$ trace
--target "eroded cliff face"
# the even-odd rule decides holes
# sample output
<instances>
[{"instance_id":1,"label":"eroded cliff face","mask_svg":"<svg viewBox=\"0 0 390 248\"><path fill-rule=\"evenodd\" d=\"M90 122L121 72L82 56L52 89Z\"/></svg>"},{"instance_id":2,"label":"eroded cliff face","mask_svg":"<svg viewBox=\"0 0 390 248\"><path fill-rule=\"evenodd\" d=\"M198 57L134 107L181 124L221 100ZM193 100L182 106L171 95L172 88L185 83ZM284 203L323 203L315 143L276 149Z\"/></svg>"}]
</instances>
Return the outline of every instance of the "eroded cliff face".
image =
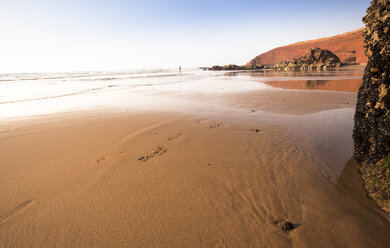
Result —
<instances>
[{"instance_id":1,"label":"eroded cliff face","mask_svg":"<svg viewBox=\"0 0 390 248\"><path fill-rule=\"evenodd\" d=\"M354 149L355 158L363 164L361 171L366 189L371 197L385 210L390 211L390 102L390 94L389 90L390 76L390 0L373 0L363 20L366 25L365 38L366 55L368 56L368 60L363 79L365 79L359 90L355 116L355 123L353 137L355 146Z\"/></svg>"}]
</instances>

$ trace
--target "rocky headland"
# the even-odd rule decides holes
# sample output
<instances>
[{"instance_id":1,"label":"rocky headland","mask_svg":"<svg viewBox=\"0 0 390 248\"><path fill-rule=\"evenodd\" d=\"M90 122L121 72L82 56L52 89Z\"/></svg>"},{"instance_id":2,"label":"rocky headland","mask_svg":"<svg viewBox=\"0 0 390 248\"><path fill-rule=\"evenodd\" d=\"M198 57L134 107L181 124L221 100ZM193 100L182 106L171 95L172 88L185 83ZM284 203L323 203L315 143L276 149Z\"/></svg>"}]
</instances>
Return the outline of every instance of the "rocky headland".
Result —
<instances>
[{"instance_id":1,"label":"rocky headland","mask_svg":"<svg viewBox=\"0 0 390 248\"><path fill-rule=\"evenodd\" d=\"M328 50L316 47L308 50L305 55L294 59L290 61L284 61L280 62L273 66L273 69L280 71L303 71L322 70L330 68L341 67L341 62L338 56Z\"/></svg>"},{"instance_id":2,"label":"rocky headland","mask_svg":"<svg viewBox=\"0 0 390 248\"><path fill-rule=\"evenodd\" d=\"M368 194L386 211L390 211L390 96L389 92L390 76L390 0L373 0L363 20L366 25L365 40L366 53L368 57L367 66L363 77L364 81L359 90L355 116L355 121L353 137L354 141L354 154L357 160L362 163L361 171L364 184Z\"/></svg>"},{"instance_id":3,"label":"rocky headland","mask_svg":"<svg viewBox=\"0 0 390 248\"><path fill-rule=\"evenodd\" d=\"M232 64L222 66L216 65L209 67L202 67L199 69L214 71L233 71L252 70L271 69L279 71L309 71L324 70L332 68L337 68L341 66L351 64L349 63L342 63L339 57L332 52L326 49L323 49L316 47L307 50L305 55L300 57L295 58L290 61L282 61L271 67L264 65L251 65L249 64L240 66Z\"/></svg>"},{"instance_id":4,"label":"rocky headland","mask_svg":"<svg viewBox=\"0 0 390 248\"><path fill-rule=\"evenodd\" d=\"M300 42L276 48L261 54L257 56L247 63L249 65L263 65L272 66L282 61L289 61L300 56L304 56L307 50L314 47L320 47L331 51L340 58L342 63L361 63L363 64L367 62L367 56L365 55L364 42L364 28L362 28L354 31L345 33L335 36L312 40Z\"/></svg>"}]
</instances>

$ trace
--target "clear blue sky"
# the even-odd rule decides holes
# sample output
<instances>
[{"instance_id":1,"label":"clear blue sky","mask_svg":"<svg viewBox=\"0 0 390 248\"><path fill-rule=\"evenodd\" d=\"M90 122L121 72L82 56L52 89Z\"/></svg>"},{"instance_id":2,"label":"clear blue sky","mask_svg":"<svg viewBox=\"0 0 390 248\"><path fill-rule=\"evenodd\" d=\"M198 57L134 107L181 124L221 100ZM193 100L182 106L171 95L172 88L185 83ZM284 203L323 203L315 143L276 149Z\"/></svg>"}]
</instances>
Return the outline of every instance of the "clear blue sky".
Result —
<instances>
[{"instance_id":1,"label":"clear blue sky","mask_svg":"<svg viewBox=\"0 0 390 248\"><path fill-rule=\"evenodd\" d=\"M259 1L243 0L239 1L215 0L180 1L176 0L161 1L153 0L134 1L114 0L69 0L65 1L25 0L0 0L0 72L51 71L132 69L141 68L161 68L192 67L231 63L244 64L256 55L276 47L299 41L334 35L354 30L363 27L362 19L371 0L331 0L293 1L285 0Z\"/></svg>"}]
</instances>

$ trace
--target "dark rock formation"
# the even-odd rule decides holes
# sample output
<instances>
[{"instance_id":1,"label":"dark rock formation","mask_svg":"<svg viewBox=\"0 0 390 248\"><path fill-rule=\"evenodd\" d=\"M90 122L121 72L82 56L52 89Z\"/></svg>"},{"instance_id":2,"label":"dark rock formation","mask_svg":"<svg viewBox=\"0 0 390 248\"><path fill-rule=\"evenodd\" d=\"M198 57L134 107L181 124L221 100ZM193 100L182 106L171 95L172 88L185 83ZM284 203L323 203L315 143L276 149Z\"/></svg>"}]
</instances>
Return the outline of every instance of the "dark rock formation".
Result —
<instances>
[{"instance_id":1,"label":"dark rock formation","mask_svg":"<svg viewBox=\"0 0 390 248\"><path fill-rule=\"evenodd\" d=\"M390 0L373 0L363 20L366 25L365 38L366 55L368 56L368 60L363 79L365 80L359 89L355 115L355 123L353 135L354 143L354 154L357 160L362 163L362 177L369 195L381 206L386 210L390 211L390 120L390 96L389 92L390 74Z\"/></svg>"},{"instance_id":2,"label":"dark rock formation","mask_svg":"<svg viewBox=\"0 0 390 248\"><path fill-rule=\"evenodd\" d=\"M227 71L244 70L252 70L267 69L267 67L263 65L245 65L241 66L232 64L229 65L221 66L216 65L211 67L202 67L201 69L205 70L220 71Z\"/></svg>"},{"instance_id":3,"label":"dark rock formation","mask_svg":"<svg viewBox=\"0 0 390 248\"><path fill-rule=\"evenodd\" d=\"M280 225L280 226L283 231L290 231L294 229L295 227L296 226L292 223L288 221L284 221L278 224Z\"/></svg>"},{"instance_id":4,"label":"dark rock formation","mask_svg":"<svg viewBox=\"0 0 390 248\"><path fill-rule=\"evenodd\" d=\"M272 68L281 71L302 71L321 70L329 68L338 67L341 65L341 61L335 54L328 50L321 49L316 47L317 48L312 48L307 51L305 55L298 58L295 58L291 61L284 61L277 64Z\"/></svg>"}]
</instances>

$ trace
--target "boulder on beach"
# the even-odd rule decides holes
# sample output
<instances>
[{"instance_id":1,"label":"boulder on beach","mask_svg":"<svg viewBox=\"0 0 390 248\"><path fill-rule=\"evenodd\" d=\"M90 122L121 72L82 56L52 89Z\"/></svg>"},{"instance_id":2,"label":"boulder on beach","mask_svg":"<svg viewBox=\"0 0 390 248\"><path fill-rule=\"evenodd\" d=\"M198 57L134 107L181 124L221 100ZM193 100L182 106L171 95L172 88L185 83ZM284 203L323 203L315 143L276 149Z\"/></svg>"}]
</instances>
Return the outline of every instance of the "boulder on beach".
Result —
<instances>
[{"instance_id":1,"label":"boulder on beach","mask_svg":"<svg viewBox=\"0 0 390 248\"><path fill-rule=\"evenodd\" d=\"M340 59L335 54L328 50L316 47L308 50L305 55L294 59L290 61L283 61L276 64L273 68L279 71L304 71L321 70L329 68L340 67L341 63Z\"/></svg>"}]
</instances>

